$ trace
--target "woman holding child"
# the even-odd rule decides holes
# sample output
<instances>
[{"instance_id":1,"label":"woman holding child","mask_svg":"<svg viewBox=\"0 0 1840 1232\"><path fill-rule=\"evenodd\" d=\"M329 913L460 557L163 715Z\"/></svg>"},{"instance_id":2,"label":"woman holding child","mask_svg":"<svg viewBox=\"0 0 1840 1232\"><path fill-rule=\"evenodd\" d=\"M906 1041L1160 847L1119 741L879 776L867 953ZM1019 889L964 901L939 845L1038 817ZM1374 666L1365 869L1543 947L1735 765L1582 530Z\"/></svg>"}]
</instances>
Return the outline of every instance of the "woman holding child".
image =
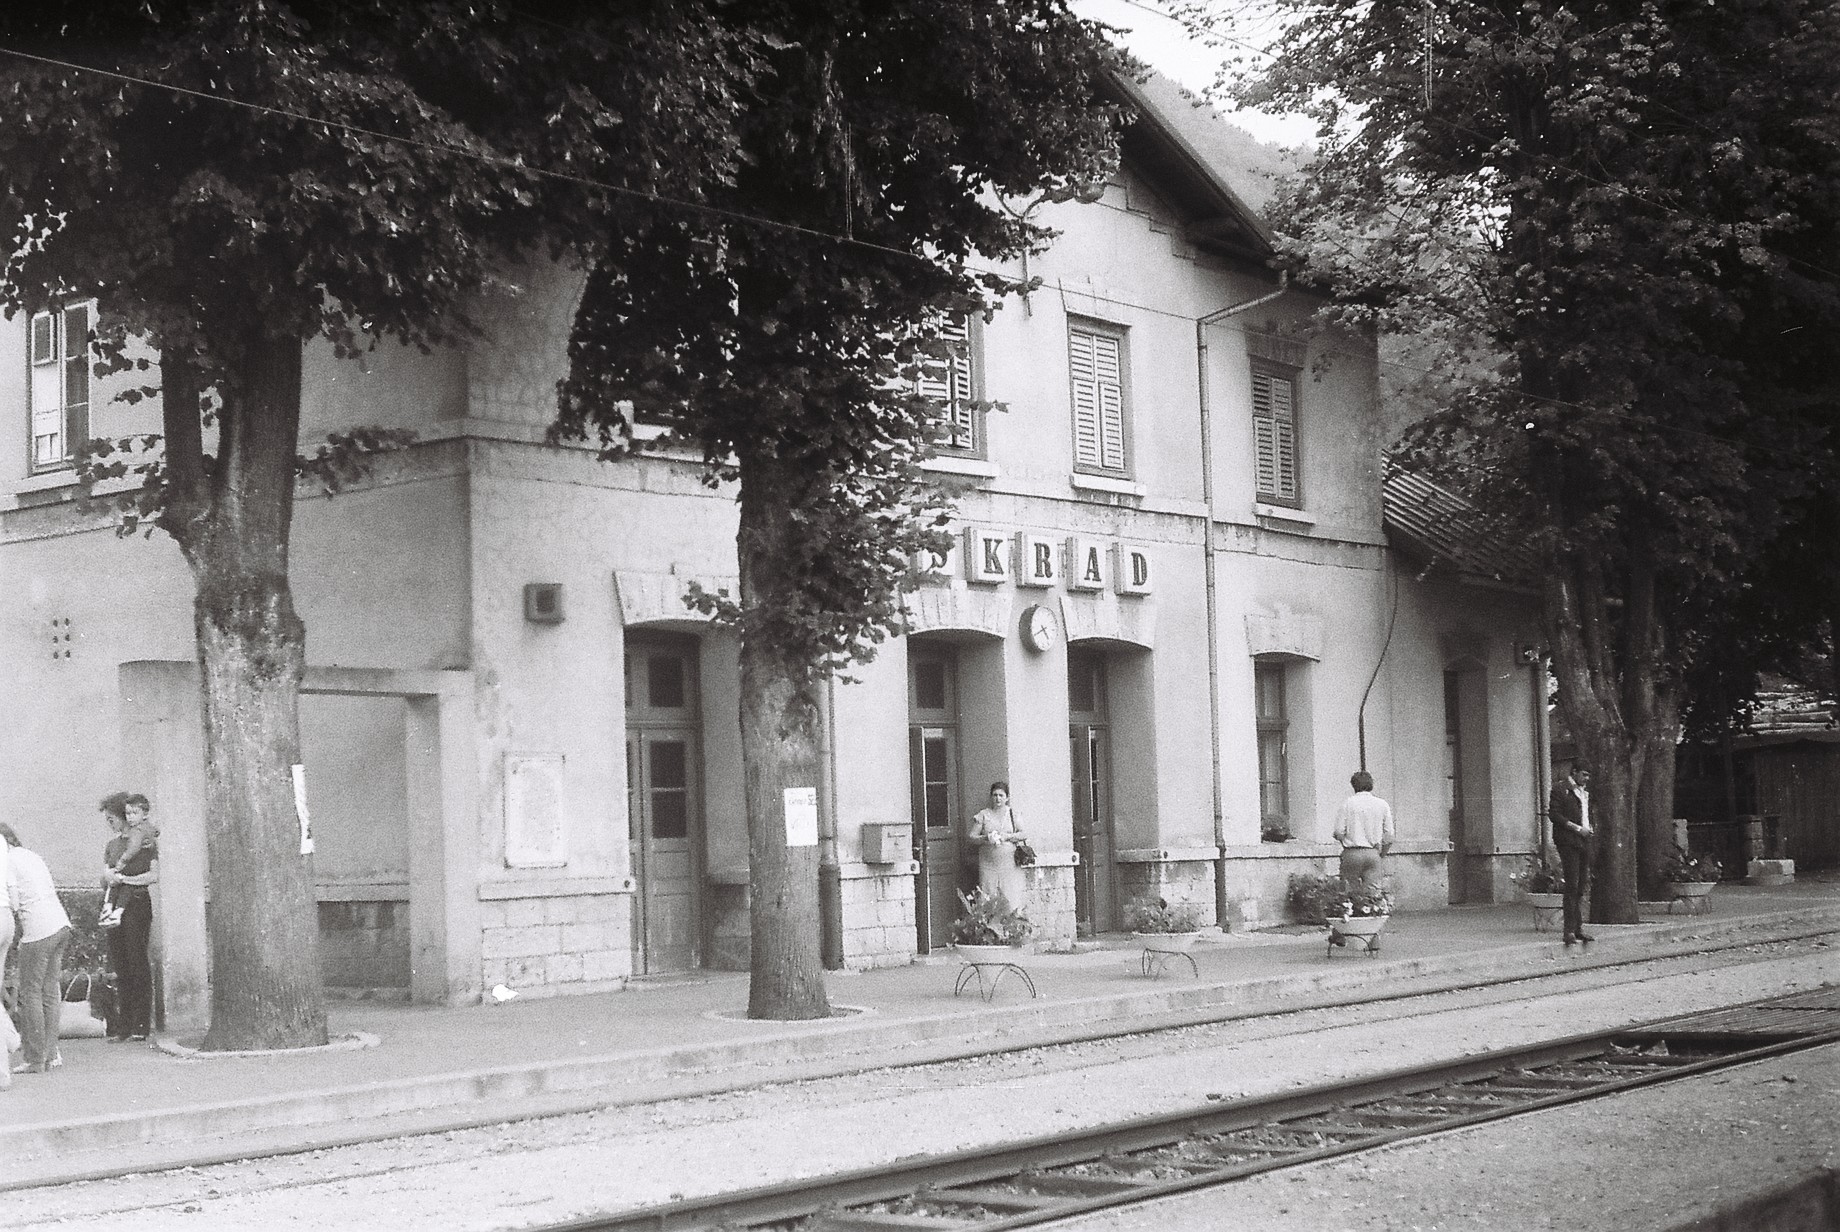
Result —
<instances>
[{"instance_id":1,"label":"woman holding child","mask_svg":"<svg viewBox=\"0 0 1840 1232\"><path fill-rule=\"evenodd\" d=\"M117 791L101 800L100 809L114 833L104 851L104 925L117 921L107 930L110 964L116 983L116 1012L107 1020L110 1040L147 1040L152 1025L151 974L148 949L152 918L150 886L158 881L156 830L149 821L150 805L145 795Z\"/></svg>"}]
</instances>

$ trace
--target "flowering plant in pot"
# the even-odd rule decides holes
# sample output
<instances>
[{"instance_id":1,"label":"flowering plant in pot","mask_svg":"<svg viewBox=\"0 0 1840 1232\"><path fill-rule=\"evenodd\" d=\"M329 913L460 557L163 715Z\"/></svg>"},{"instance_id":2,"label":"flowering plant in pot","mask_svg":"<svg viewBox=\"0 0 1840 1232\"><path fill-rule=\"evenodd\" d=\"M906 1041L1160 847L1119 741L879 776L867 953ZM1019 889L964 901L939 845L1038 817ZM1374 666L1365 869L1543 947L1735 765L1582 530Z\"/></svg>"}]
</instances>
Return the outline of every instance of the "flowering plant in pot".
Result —
<instances>
[{"instance_id":1,"label":"flowering plant in pot","mask_svg":"<svg viewBox=\"0 0 1840 1232\"><path fill-rule=\"evenodd\" d=\"M1342 899L1341 918L1385 917L1393 910L1393 898L1389 891L1360 888L1350 892Z\"/></svg>"},{"instance_id":2,"label":"flowering plant in pot","mask_svg":"<svg viewBox=\"0 0 1840 1232\"><path fill-rule=\"evenodd\" d=\"M1553 853L1543 850L1528 853L1523 870L1510 875L1510 881L1519 886L1530 895L1562 895L1564 886L1563 866Z\"/></svg>"},{"instance_id":3,"label":"flowering plant in pot","mask_svg":"<svg viewBox=\"0 0 1840 1232\"><path fill-rule=\"evenodd\" d=\"M1189 903L1170 904L1163 898L1152 899L1133 899L1125 905L1123 914L1126 926L1147 949L1184 950L1190 948L1199 937L1202 917L1200 907Z\"/></svg>"},{"instance_id":4,"label":"flowering plant in pot","mask_svg":"<svg viewBox=\"0 0 1840 1232\"><path fill-rule=\"evenodd\" d=\"M1671 899L1681 901L1690 910L1696 910L1703 906L1721 875L1721 864L1709 855L1694 856L1687 848L1677 845L1662 864L1661 874Z\"/></svg>"},{"instance_id":5,"label":"flowering plant in pot","mask_svg":"<svg viewBox=\"0 0 1840 1232\"><path fill-rule=\"evenodd\" d=\"M973 961L1000 952L989 961L1005 961L1001 952L1023 944L1033 935L1034 927L1022 908L1011 905L1004 895L988 893L980 888L967 895L960 891L962 914L952 923L951 934L955 946L963 956Z\"/></svg>"},{"instance_id":6,"label":"flowering plant in pot","mask_svg":"<svg viewBox=\"0 0 1840 1232\"><path fill-rule=\"evenodd\" d=\"M1673 884L1699 884L1719 881L1722 870L1720 863L1709 855L1694 856L1687 848L1677 845L1664 861L1661 871L1664 880Z\"/></svg>"},{"instance_id":7,"label":"flowering plant in pot","mask_svg":"<svg viewBox=\"0 0 1840 1232\"><path fill-rule=\"evenodd\" d=\"M1327 920L1330 953L1336 946L1345 946L1351 938L1360 943L1358 948L1371 955L1379 951L1379 935L1392 911L1393 899L1388 891L1358 888L1345 894L1339 906L1340 916L1331 915Z\"/></svg>"}]
</instances>

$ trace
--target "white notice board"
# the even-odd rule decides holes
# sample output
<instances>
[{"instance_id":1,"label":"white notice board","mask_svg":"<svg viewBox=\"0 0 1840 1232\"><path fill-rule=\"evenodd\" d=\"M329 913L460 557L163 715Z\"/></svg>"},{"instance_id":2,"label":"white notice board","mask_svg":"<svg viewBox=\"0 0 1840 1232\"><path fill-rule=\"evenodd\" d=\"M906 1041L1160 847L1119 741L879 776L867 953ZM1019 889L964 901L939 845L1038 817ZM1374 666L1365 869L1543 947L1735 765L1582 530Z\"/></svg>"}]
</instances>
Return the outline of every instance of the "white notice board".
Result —
<instances>
[{"instance_id":1,"label":"white notice board","mask_svg":"<svg viewBox=\"0 0 1840 1232\"><path fill-rule=\"evenodd\" d=\"M505 804L506 834L505 863L510 867L557 867L567 863L564 800L564 755L557 753L506 753L505 758Z\"/></svg>"}]
</instances>

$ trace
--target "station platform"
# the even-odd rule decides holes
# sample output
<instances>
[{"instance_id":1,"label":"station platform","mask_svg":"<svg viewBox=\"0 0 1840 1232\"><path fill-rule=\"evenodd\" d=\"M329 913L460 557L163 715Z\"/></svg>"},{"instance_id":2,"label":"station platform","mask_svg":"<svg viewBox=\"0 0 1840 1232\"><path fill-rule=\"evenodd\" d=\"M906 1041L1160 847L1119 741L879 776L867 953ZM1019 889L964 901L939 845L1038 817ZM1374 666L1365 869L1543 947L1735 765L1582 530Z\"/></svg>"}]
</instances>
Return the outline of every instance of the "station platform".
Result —
<instances>
[{"instance_id":1,"label":"station platform","mask_svg":"<svg viewBox=\"0 0 1840 1232\"><path fill-rule=\"evenodd\" d=\"M369 1001L333 1002L331 1031L363 1046L259 1056L186 1056L147 1044L63 1041L64 1066L47 1074L17 1075L0 1095L0 1190L451 1129L1266 1014L1386 999L1840 931L1840 874L1771 887L1722 885L1701 915L1646 913L1639 925L1593 926L1594 944L1566 950L1556 934L1533 932L1533 908L1518 903L1395 914L1373 956L1354 946L1331 950L1320 927L1206 936L1193 951L1195 971L1182 962L1144 967L1142 948L1120 935L1073 954L1020 953L1037 995L1021 979L1004 979L986 1002L972 980L955 995L963 964L949 951L895 969L826 973L834 1018L796 1023L747 1020L747 975L714 973L634 981L623 991L448 1008Z\"/></svg>"}]
</instances>

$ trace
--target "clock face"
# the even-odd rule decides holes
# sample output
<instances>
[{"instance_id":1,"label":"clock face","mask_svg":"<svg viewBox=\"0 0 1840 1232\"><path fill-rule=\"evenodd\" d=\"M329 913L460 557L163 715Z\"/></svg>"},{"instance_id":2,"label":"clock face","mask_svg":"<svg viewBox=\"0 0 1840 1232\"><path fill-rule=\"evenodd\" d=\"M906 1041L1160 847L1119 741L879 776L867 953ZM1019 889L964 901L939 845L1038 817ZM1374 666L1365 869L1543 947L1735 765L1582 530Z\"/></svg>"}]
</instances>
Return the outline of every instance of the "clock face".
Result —
<instances>
[{"instance_id":1,"label":"clock face","mask_svg":"<svg viewBox=\"0 0 1840 1232\"><path fill-rule=\"evenodd\" d=\"M1039 652L1048 650L1056 643L1059 631L1057 622L1051 610L1039 605L1032 605L1022 614L1021 633L1024 643L1031 649Z\"/></svg>"}]
</instances>

